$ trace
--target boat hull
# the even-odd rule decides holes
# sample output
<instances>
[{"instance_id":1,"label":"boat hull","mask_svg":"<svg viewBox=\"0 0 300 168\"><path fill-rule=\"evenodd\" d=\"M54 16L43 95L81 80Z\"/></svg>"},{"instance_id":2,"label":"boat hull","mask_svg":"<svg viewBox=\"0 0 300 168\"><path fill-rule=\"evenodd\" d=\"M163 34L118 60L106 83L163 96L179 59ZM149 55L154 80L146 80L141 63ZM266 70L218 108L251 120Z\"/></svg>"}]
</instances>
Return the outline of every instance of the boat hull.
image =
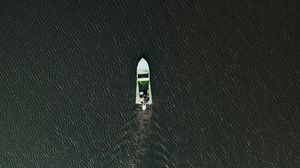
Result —
<instances>
[{"instance_id":1,"label":"boat hull","mask_svg":"<svg viewBox=\"0 0 300 168\"><path fill-rule=\"evenodd\" d=\"M149 66L147 62L143 57L139 62L137 66L136 79L136 104L142 104L144 108L143 109L145 108L145 104L149 105L152 104L152 95L150 77L150 71Z\"/></svg>"}]
</instances>

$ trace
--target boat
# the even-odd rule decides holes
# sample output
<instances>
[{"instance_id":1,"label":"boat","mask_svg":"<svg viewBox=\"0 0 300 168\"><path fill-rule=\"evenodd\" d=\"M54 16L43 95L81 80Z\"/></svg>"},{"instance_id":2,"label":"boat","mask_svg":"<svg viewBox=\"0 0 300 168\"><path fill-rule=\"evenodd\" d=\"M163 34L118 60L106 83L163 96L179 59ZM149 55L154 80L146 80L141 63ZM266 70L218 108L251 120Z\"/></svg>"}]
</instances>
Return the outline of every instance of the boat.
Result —
<instances>
[{"instance_id":1,"label":"boat","mask_svg":"<svg viewBox=\"0 0 300 168\"><path fill-rule=\"evenodd\" d=\"M136 104L138 105L142 105L142 109L143 111L147 109L147 105L148 106L152 104L152 96L150 78L150 71L148 62L143 58L141 58L139 62L138 61L136 76Z\"/></svg>"}]
</instances>

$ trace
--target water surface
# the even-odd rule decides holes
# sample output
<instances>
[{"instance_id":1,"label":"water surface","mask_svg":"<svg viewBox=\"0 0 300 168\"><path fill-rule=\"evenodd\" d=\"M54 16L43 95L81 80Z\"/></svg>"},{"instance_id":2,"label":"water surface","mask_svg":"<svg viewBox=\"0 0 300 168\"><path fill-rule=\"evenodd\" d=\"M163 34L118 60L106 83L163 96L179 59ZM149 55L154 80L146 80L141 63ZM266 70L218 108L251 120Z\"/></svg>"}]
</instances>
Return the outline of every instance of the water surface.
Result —
<instances>
[{"instance_id":1,"label":"water surface","mask_svg":"<svg viewBox=\"0 0 300 168\"><path fill-rule=\"evenodd\" d=\"M284 1L245 2L233 1L170 1L158 2L129 0L104 2L98 1L72 1L37 3L2 1L0 7L0 154L0 167L54 167L104 167L121 168L142 167L164 168L235 167L276 167L294 168L300 165L299 98L299 62L297 58L299 51L296 45L296 10L293 3ZM154 105L144 113L135 104L135 74L137 62L143 53L150 63Z\"/></svg>"}]
</instances>

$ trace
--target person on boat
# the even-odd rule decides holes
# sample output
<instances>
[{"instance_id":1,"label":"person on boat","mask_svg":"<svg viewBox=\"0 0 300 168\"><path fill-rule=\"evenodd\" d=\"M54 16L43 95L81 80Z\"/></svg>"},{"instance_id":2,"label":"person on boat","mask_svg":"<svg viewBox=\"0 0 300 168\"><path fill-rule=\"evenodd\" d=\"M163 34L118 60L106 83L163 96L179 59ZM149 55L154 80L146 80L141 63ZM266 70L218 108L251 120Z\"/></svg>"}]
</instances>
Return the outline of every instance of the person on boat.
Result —
<instances>
[{"instance_id":1,"label":"person on boat","mask_svg":"<svg viewBox=\"0 0 300 168\"><path fill-rule=\"evenodd\" d=\"M141 95L141 102L144 103L144 102L148 102L149 98L148 99L147 95L143 94L145 95Z\"/></svg>"},{"instance_id":2,"label":"person on boat","mask_svg":"<svg viewBox=\"0 0 300 168\"><path fill-rule=\"evenodd\" d=\"M147 102L148 102L149 98L147 95L144 95L144 101Z\"/></svg>"}]
</instances>

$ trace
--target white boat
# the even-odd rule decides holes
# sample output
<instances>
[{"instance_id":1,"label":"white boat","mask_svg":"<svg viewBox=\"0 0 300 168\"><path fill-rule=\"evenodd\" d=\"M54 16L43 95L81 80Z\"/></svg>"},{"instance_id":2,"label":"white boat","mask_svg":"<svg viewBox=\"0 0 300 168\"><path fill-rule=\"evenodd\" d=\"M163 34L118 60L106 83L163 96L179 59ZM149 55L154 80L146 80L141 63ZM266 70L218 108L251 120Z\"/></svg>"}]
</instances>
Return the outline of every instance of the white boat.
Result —
<instances>
[{"instance_id":1,"label":"white boat","mask_svg":"<svg viewBox=\"0 0 300 168\"><path fill-rule=\"evenodd\" d=\"M150 71L149 66L147 62L143 57L138 63L137 67L136 82L136 104L141 105L142 105L143 112L145 109L146 111L147 106L152 104L152 97L150 79Z\"/></svg>"}]
</instances>

